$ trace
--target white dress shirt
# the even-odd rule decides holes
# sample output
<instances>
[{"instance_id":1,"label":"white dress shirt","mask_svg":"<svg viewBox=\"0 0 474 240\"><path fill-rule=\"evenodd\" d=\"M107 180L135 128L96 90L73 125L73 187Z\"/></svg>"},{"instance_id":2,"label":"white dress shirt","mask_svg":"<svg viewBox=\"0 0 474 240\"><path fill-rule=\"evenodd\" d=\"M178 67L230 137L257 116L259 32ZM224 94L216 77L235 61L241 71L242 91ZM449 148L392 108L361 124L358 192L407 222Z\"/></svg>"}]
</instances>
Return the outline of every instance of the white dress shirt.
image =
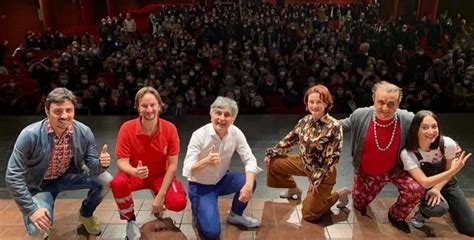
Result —
<instances>
[{"instance_id":1,"label":"white dress shirt","mask_svg":"<svg viewBox=\"0 0 474 240\"><path fill-rule=\"evenodd\" d=\"M230 126L226 135L221 140L211 123L210 123L200 128L193 133L188 146L183 168L183 176L187 177L188 181L196 182L201 184L214 185L218 183L229 169L232 156L236 150L245 166L245 171L258 173L263 170L257 166L257 161L250 148L244 135L240 129L233 125ZM191 168L196 162L204 158L210 153L212 146L215 146L215 151L219 153L220 157L220 163L217 165L208 165L201 170L195 175L191 175Z\"/></svg>"}]
</instances>

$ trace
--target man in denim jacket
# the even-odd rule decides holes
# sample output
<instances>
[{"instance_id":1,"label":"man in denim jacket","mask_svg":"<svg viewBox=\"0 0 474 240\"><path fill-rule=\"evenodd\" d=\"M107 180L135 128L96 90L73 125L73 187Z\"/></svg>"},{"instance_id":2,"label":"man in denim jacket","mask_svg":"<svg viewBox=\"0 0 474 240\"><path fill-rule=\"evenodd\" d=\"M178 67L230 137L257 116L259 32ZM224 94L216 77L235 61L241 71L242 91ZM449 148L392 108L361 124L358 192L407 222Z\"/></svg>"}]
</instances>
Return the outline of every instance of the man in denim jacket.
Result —
<instances>
[{"instance_id":1,"label":"man in denim jacket","mask_svg":"<svg viewBox=\"0 0 474 240\"><path fill-rule=\"evenodd\" d=\"M11 195L23 214L26 227L29 234L36 239L42 239L48 236L53 223L53 213L54 201L59 192L67 190L89 189L87 197L82 203L79 213L79 220L90 234L97 235L101 233L101 228L92 215L95 209L109 192L109 184L112 177L106 170L110 164L110 157L105 144L100 154L90 128L74 119L76 99L73 93L65 88L56 88L48 94L45 104L45 110L47 118L32 124L24 128L17 139L7 167L5 181Z\"/></svg>"}]
</instances>

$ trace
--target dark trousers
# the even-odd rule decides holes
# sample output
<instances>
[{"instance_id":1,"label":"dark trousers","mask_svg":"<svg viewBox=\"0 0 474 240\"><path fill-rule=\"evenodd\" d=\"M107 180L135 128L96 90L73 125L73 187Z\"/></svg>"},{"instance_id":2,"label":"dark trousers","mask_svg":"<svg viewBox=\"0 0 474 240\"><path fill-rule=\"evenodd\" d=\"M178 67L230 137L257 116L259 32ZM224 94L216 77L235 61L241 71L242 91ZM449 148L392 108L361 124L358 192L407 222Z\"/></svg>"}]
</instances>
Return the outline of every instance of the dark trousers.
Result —
<instances>
[{"instance_id":1,"label":"dark trousers","mask_svg":"<svg viewBox=\"0 0 474 240\"><path fill-rule=\"evenodd\" d=\"M452 184L448 183L441 191L442 196L445 198L449 207L449 212L454 223L458 231L463 234L474 237L474 214L472 209L463 192L460 188L456 181ZM446 212L446 208L441 205L434 207L430 207L425 204L420 204L420 210L423 215L430 217L434 217L442 215Z\"/></svg>"}]
</instances>

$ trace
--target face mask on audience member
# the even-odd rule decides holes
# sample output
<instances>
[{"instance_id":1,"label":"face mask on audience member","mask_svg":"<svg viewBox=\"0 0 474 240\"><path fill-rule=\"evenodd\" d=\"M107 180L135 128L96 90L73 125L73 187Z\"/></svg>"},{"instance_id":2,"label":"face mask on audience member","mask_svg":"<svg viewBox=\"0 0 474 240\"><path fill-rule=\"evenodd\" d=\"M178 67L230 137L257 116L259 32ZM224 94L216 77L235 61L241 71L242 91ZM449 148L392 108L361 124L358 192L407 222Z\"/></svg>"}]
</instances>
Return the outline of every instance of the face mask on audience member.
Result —
<instances>
[{"instance_id":1,"label":"face mask on audience member","mask_svg":"<svg viewBox=\"0 0 474 240\"><path fill-rule=\"evenodd\" d=\"M288 88L291 88L292 87L294 83L292 81L288 81L286 84Z\"/></svg>"},{"instance_id":2,"label":"face mask on audience member","mask_svg":"<svg viewBox=\"0 0 474 240\"><path fill-rule=\"evenodd\" d=\"M144 85L144 83L142 82L138 82L137 85L139 88L143 87Z\"/></svg>"},{"instance_id":3,"label":"face mask on audience member","mask_svg":"<svg viewBox=\"0 0 474 240\"><path fill-rule=\"evenodd\" d=\"M150 75L149 78L153 80L157 77L154 75Z\"/></svg>"},{"instance_id":4,"label":"face mask on audience member","mask_svg":"<svg viewBox=\"0 0 474 240\"><path fill-rule=\"evenodd\" d=\"M257 95L255 93L251 93L249 94L250 98L253 98Z\"/></svg>"},{"instance_id":5,"label":"face mask on audience member","mask_svg":"<svg viewBox=\"0 0 474 240\"><path fill-rule=\"evenodd\" d=\"M102 82L98 84L99 88L104 88L105 86L106 85Z\"/></svg>"},{"instance_id":6,"label":"face mask on audience member","mask_svg":"<svg viewBox=\"0 0 474 240\"><path fill-rule=\"evenodd\" d=\"M99 104L100 107L102 108L106 106L106 102L104 101L100 101Z\"/></svg>"},{"instance_id":7,"label":"face mask on audience member","mask_svg":"<svg viewBox=\"0 0 474 240\"><path fill-rule=\"evenodd\" d=\"M254 105L256 108L260 108L262 105L261 101L256 101L255 100Z\"/></svg>"},{"instance_id":8,"label":"face mask on audience member","mask_svg":"<svg viewBox=\"0 0 474 240\"><path fill-rule=\"evenodd\" d=\"M181 82L183 85L187 85L188 84L188 80L184 79L185 80L181 80Z\"/></svg>"},{"instance_id":9,"label":"face mask on audience member","mask_svg":"<svg viewBox=\"0 0 474 240\"><path fill-rule=\"evenodd\" d=\"M139 63L137 63L137 68L142 68L143 66L143 64Z\"/></svg>"},{"instance_id":10,"label":"face mask on audience member","mask_svg":"<svg viewBox=\"0 0 474 240\"><path fill-rule=\"evenodd\" d=\"M205 91L201 91L200 93L202 97L205 97L207 94L207 92Z\"/></svg>"},{"instance_id":11,"label":"face mask on audience member","mask_svg":"<svg viewBox=\"0 0 474 240\"><path fill-rule=\"evenodd\" d=\"M9 82L8 85L10 88L14 88L16 84L14 83L16 82Z\"/></svg>"},{"instance_id":12,"label":"face mask on audience member","mask_svg":"<svg viewBox=\"0 0 474 240\"><path fill-rule=\"evenodd\" d=\"M63 79L59 81L61 82L60 83L63 85L67 85L68 81L67 79Z\"/></svg>"},{"instance_id":13,"label":"face mask on audience member","mask_svg":"<svg viewBox=\"0 0 474 240\"><path fill-rule=\"evenodd\" d=\"M77 103L76 106L77 109L81 109L83 106L83 104L81 103Z\"/></svg>"},{"instance_id":14,"label":"face mask on audience member","mask_svg":"<svg viewBox=\"0 0 474 240\"><path fill-rule=\"evenodd\" d=\"M194 75L195 77L195 72L194 71L190 71L189 74L189 76L193 77Z\"/></svg>"},{"instance_id":15,"label":"face mask on audience member","mask_svg":"<svg viewBox=\"0 0 474 240\"><path fill-rule=\"evenodd\" d=\"M216 77L218 75L216 71L215 73L214 71L210 74L214 77Z\"/></svg>"},{"instance_id":16,"label":"face mask on audience member","mask_svg":"<svg viewBox=\"0 0 474 240\"><path fill-rule=\"evenodd\" d=\"M88 79L82 79L81 82L83 85L87 85L88 83Z\"/></svg>"}]
</instances>

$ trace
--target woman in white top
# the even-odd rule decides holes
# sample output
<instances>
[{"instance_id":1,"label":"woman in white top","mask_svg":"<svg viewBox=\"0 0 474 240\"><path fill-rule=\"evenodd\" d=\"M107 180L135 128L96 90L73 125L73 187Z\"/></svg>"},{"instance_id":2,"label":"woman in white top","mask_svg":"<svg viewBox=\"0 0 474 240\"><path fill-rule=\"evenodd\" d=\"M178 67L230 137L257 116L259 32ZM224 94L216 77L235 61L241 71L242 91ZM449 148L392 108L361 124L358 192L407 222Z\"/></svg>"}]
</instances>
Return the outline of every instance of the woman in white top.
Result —
<instances>
[{"instance_id":1,"label":"woman in white top","mask_svg":"<svg viewBox=\"0 0 474 240\"><path fill-rule=\"evenodd\" d=\"M458 185L455 176L462 168L467 160L471 155L463 152L459 154L459 148L456 142L452 138L440 135L439 121L437 116L430 111L422 110L417 113L413 119L409 131L406 147L401 153L401 158L405 170L420 184L428 190L424 199L420 204L419 209L411 221L415 228L419 228L423 227L425 218L441 216L449 211L455 225L459 232L470 236L474 236L474 214L463 192Z\"/></svg>"}]
</instances>

